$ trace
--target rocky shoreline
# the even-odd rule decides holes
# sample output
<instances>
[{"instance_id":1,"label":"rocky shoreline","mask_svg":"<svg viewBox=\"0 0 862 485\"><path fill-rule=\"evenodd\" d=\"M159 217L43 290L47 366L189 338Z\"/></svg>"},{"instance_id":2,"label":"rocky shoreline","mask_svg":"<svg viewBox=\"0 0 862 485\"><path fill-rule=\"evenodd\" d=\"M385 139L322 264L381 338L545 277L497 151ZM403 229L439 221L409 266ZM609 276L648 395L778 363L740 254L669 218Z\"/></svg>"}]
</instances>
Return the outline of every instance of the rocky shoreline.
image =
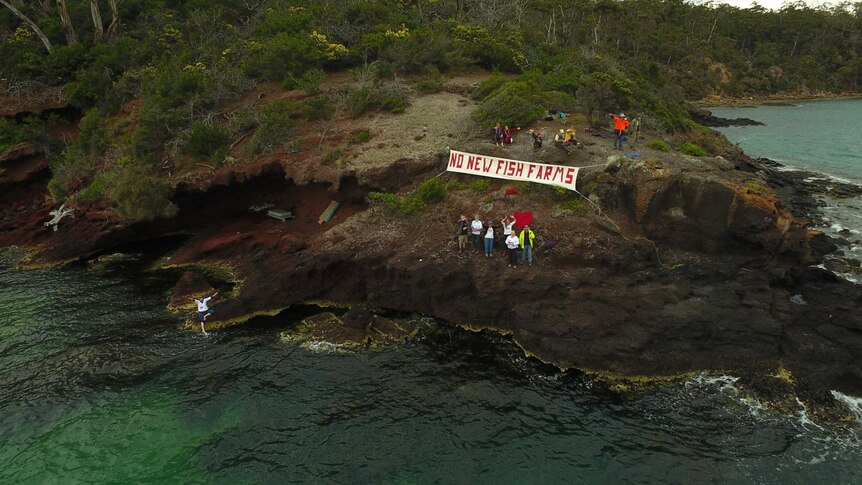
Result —
<instances>
[{"instance_id":1,"label":"rocky shoreline","mask_svg":"<svg viewBox=\"0 0 862 485\"><path fill-rule=\"evenodd\" d=\"M453 184L444 202L410 218L367 201L369 191L410 191L417 182L439 174L446 165L446 149L438 144L421 154L338 170L300 162L302 155L222 168L206 180L175 185L173 200L180 209L175 218L129 225L117 220L105 206L82 207L54 233L42 225L54 205L46 196L47 166L43 155L29 152L0 161L0 202L9 209L0 214L0 246L18 245L33 250L28 266L91 258L173 237L173 250L156 267L182 271L170 307L186 317L188 296L217 287L225 296L213 326L236 325L258 315L276 315L298 305L322 302L363 309L345 317L319 318L317 322L335 322L350 330L338 334L375 336L374 341L398 341L399 330L415 330L379 316L388 312L422 313L453 325L508 334L530 355L559 367L626 379L661 378L695 372L726 372L741 376L753 393L770 400L795 403L795 396L823 405L833 402L829 390L862 395L862 368L856 356L862 348L862 300L857 287L816 266L837 247L831 238L809 228L819 186L728 148L724 156L696 157L639 147L639 158L623 157L612 151L607 140L582 138L584 148L571 153L551 146L535 152L525 141L510 148L493 147L484 140L464 139L460 147L468 151L584 167L578 186L604 213L595 213L589 204L565 205L571 196L524 186L515 198L503 194L513 184L494 180L487 188L472 188L470 175L444 175ZM538 253L535 267L507 269L502 257L489 259L458 250L453 236L456 217L477 211L495 217L518 210L533 210L539 237L557 242L554 250ZM263 201L293 210L296 218L282 222L248 210ZM342 204L331 223L318 224L319 213L331 199ZM449 133L422 126L422 139L452 140ZM557 127L548 121L538 128L550 133ZM454 103L467 104L460 95L448 93ZM644 142L660 134L643 133ZM838 187L850 195L857 189Z\"/></svg>"}]
</instances>

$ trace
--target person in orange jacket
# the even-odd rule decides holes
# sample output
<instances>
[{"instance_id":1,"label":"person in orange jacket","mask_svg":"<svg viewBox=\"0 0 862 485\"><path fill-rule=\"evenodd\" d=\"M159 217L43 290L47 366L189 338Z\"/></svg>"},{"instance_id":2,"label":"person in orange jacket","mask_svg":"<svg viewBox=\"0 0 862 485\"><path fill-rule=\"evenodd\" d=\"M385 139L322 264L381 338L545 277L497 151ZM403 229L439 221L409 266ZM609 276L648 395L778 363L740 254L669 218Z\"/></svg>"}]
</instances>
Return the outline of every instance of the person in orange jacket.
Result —
<instances>
[{"instance_id":1,"label":"person in orange jacket","mask_svg":"<svg viewBox=\"0 0 862 485\"><path fill-rule=\"evenodd\" d=\"M621 150L623 149L623 134L629 123L625 114L621 113L618 115L612 114L608 114L613 118L614 122L614 148Z\"/></svg>"}]
</instances>

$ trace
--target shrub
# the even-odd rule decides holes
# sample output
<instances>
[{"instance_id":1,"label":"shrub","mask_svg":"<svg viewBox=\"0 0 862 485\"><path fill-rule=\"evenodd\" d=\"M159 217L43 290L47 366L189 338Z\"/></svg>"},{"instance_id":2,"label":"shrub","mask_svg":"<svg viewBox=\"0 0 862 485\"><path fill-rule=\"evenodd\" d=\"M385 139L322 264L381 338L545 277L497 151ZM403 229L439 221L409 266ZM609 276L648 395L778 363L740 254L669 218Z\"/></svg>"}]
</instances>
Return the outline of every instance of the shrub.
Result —
<instances>
[{"instance_id":1,"label":"shrub","mask_svg":"<svg viewBox=\"0 0 862 485\"><path fill-rule=\"evenodd\" d=\"M683 143L679 148L680 151L689 155L698 157L703 156L707 154L705 150L701 147L693 143Z\"/></svg>"},{"instance_id":2,"label":"shrub","mask_svg":"<svg viewBox=\"0 0 862 485\"><path fill-rule=\"evenodd\" d=\"M491 94L501 88L506 82L506 78L498 72L494 72L490 77L480 82L471 95L478 100L483 100Z\"/></svg>"},{"instance_id":3,"label":"shrub","mask_svg":"<svg viewBox=\"0 0 862 485\"><path fill-rule=\"evenodd\" d=\"M359 132L350 138L349 143L352 144L361 144L370 141L373 136L368 129Z\"/></svg>"},{"instance_id":4,"label":"shrub","mask_svg":"<svg viewBox=\"0 0 862 485\"><path fill-rule=\"evenodd\" d=\"M65 87L69 104L80 109L85 109L98 104L106 99L108 93L113 85L110 77L105 70L99 71L90 69L79 73L76 81L69 83Z\"/></svg>"},{"instance_id":5,"label":"shrub","mask_svg":"<svg viewBox=\"0 0 862 485\"><path fill-rule=\"evenodd\" d=\"M368 197L372 200L380 201L388 208L399 212L405 215L412 215L422 210L429 205L441 202L445 199L447 191L446 183L437 177L420 183L415 192L404 196L399 196L395 194L376 192L370 192Z\"/></svg>"},{"instance_id":6,"label":"shrub","mask_svg":"<svg viewBox=\"0 0 862 485\"><path fill-rule=\"evenodd\" d=\"M298 123L292 116L297 109L299 105L289 100L278 100L262 109L261 114L262 119L258 129L250 143L253 153L270 152L274 150L285 142L293 133Z\"/></svg>"},{"instance_id":7,"label":"shrub","mask_svg":"<svg viewBox=\"0 0 862 485\"><path fill-rule=\"evenodd\" d=\"M470 188L477 191L484 191L490 188L491 182L490 180L484 178L480 178L471 182L469 185Z\"/></svg>"},{"instance_id":8,"label":"shrub","mask_svg":"<svg viewBox=\"0 0 862 485\"><path fill-rule=\"evenodd\" d=\"M323 165L327 165L333 162L342 156L344 150L341 148L336 148L329 151L321 157L321 162Z\"/></svg>"},{"instance_id":9,"label":"shrub","mask_svg":"<svg viewBox=\"0 0 862 485\"><path fill-rule=\"evenodd\" d=\"M661 140L655 140L646 144L646 147L652 149L664 152L668 152L670 149L669 145L665 141Z\"/></svg>"},{"instance_id":10,"label":"shrub","mask_svg":"<svg viewBox=\"0 0 862 485\"><path fill-rule=\"evenodd\" d=\"M382 107L387 110L393 113L402 113L405 109L405 100L401 99L394 96L389 96L383 100Z\"/></svg>"},{"instance_id":11,"label":"shrub","mask_svg":"<svg viewBox=\"0 0 862 485\"><path fill-rule=\"evenodd\" d=\"M753 191L761 193L765 192L765 188L761 185L755 182L748 182L744 185L749 189Z\"/></svg>"},{"instance_id":12,"label":"shrub","mask_svg":"<svg viewBox=\"0 0 862 485\"><path fill-rule=\"evenodd\" d=\"M443 76L437 68L432 68L429 74L418 81L416 85L418 91L424 93L434 93L438 92L443 88L444 80Z\"/></svg>"},{"instance_id":13,"label":"shrub","mask_svg":"<svg viewBox=\"0 0 862 485\"><path fill-rule=\"evenodd\" d=\"M328 119L332 118L334 113L334 109L330 102L329 98L325 96L317 96L306 101L305 106L304 115L307 120Z\"/></svg>"},{"instance_id":14,"label":"shrub","mask_svg":"<svg viewBox=\"0 0 862 485\"><path fill-rule=\"evenodd\" d=\"M325 72L321 69L317 68L306 71L297 81L297 86L308 94L311 95L317 95L320 91L320 85L325 81Z\"/></svg>"},{"instance_id":15,"label":"shrub","mask_svg":"<svg viewBox=\"0 0 862 485\"><path fill-rule=\"evenodd\" d=\"M187 138L187 150L194 158L199 159L207 158L227 144L229 140L229 133L220 127L208 124L200 121L193 122L191 131Z\"/></svg>"},{"instance_id":16,"label":"shrub","mask_svg":"<svg viewBox=\"0 0 862 485\"><path fill-rule=\"evenodd\" d=\"M95 178L93 182L73 196L73 200L78 203L85 204L99 199L104 196L110 182L107 173L103 173Z\"/></svg>"},{"instance_id":17,"label":"shrub","mask_svg":"<svg viewBox=\"0 0 862 485\"><path fill-rule=\"evenodd\" d=\"M446 184L439 178L434 178L420 183L416 190L416 193L421 200L427 205L441 202L445 199L447 192Z\"/></svg>"},{"instance_id":18,"label":"shrub","mask_svg":"<svg viewBox=\"0 0 862 485\"><path fill-rule=\"evenodd\" d=\"M171 194L171 189L163 182L153 175L151 171L139 165L132 165L122 169L113 180L108 191L108 195L115 203L120 216L132 222L153 220L157 218L168 218L176 214L177 208L168 198Z\"/></svg>"},{"instance_id":19,"label":"shrub","mask_svg":"<svg viewBox=\"0 0 862 485\"><path fill-rule=\"evenodd\" d=\"M348 98L347 103L348 111L351 117L355 118L363 114L373 107L376 103L376 94L372 88L367 86L365 86L353 92Z\"/></svg>"},{"instance_id":20,"label":"shrub","mask_svg":"<svg viewBox=\"0 0 862 485\"><path fill-rule=\"evenodd\" d=\"M365 113L373 108L383 108L395 113L404 111L406 105L407 95L407 88L404 84L396 82L389 82L391 83L380 84L372 86L368 85L361 86L350 94L346 101L348 111L351 117L355 118Z\"/></svg>"},{"instance_id":21,"label":"shrub","mask_svg":"<svg viewBox=\"0 0 862 485\"><path fill-rule=\"evenodd\" d=\"M381 202L388 208L399 212L406 215L414 214L425 208L425 203L416 195L399 196L395 194L376 192L370 192L368 195L369 199Z\"/></svg>"},{"instance_id":22,"label":"shrub","mask_svg":"<svg viewBox=\"0 0 862 485\"><path fill-rule=\"evenodd\" d=\"M474 111L473 116L476 121L491 125L497 122L507 125L514 126L526 125L533 121L545 112L545 108L540 103L540 97L537 93L535 86L523 81L513 81L507 83L499 89L484 99L478 109Z\"/></svg>"},{"instance_id":23,"label":"shrub","mask_svg":"<svg viewBox=\"0 0 862 485\"><path fill-rule=\"evenodd\" d=\"M574 199L566 200L560 204L563 208L571 211L575 213L579 212L584 209L585 205L584 199L579 197Z\"/></svg>"}]
</instances>

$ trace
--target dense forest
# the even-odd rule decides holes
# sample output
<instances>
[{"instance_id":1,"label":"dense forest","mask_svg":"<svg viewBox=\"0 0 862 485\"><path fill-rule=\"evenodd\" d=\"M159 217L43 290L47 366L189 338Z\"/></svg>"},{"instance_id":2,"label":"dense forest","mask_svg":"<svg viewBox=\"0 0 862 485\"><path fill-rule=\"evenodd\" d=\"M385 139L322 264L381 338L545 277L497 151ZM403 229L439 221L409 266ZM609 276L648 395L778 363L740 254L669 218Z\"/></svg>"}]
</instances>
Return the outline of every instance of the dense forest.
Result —
<instances>
[{"instance_id":1,"label":"dense forest","mask_svg":"<svg viewBox=\"0 0 862 485\"><path fill-rule=\"evenodd\" d=\"M0 121L0 152L22 141L41 143L54 152L50 190L59 201L73 196L79 203L107 196L117 202L130 201L120 212L133 220L171 214L163 196L167 191L151 173L163 153L220 161L230 140L250 134L252 153L272 151L304 120L330 119L336 112L356 117L370 110L403 111L411 93L438 90L445 76L479 69L496 72L472 94L482 103L475 114L477 122L527 123L548 109L575 110L589 115L620 109L644 113L656 128L679 132L693 128L683 103L716 94L732 96L858 92L862 79L862 3L815 8L796 2L777 11L668 0L380 0L187 0L0 0L0 93L7 99L28 100L33 104L59 86L69 104L84 113L76 142L52 148L44 138L45 117ZM224 109L262 82L277 82L285 89L302 89L309 95L305 102L280 101L258 110ZM352 87L322 92L320 86L339 70L352 73ZM134 118L114 116L133 100L137 103Z\"/></svg>"}]
</instances>

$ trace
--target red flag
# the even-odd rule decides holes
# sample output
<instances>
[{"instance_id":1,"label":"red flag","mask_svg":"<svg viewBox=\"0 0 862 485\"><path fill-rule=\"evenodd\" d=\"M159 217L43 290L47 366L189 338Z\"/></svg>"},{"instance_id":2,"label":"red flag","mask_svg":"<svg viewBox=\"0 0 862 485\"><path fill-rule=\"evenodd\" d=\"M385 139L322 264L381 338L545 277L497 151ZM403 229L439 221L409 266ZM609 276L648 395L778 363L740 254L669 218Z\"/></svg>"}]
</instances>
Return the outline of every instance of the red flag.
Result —
<instances>
[{"instance_id":1,"label":"red flag","mask_svg":"<svg viewBox=\"0 0 862 485\"><path fill-rule=\"evenodd\" d=\"M523 228L523 226L531 224L533 220L533 214L530 210L525 212L516 212L513 214L515 218L515 226L519 229Z\"/></svg>"}]
</instances>

